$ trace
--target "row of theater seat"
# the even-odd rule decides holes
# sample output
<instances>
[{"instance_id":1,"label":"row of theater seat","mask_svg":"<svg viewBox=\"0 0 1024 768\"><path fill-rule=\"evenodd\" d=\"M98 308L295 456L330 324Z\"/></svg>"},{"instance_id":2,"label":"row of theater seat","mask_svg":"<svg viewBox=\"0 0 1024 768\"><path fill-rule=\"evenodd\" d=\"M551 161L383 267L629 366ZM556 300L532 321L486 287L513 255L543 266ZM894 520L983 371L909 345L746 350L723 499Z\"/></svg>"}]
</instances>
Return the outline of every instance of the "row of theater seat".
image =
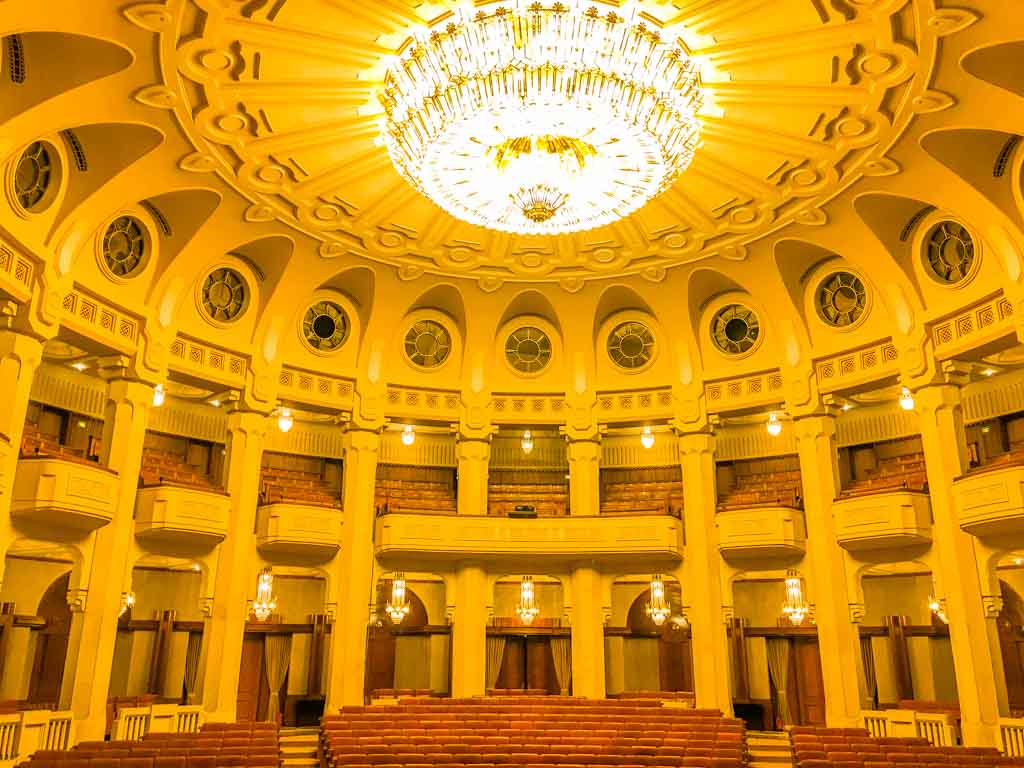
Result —
<instances>
[{"instance_id":1,"label":"row of theater seat","mask_svg":"<svg viewBox=\"0 0 1024 768\"><path fill-rule=\"evenodd\" d=\"M602 515L617 514L670 514L680 511L683 506L683 494L681 481L646 481L644 482L610 482L603 485L600 510Z\"/></svg>"},{"instance_id":2,"label":"row of theater seat","mask_svg":"<svg viewBox=\"0 0 1024 768\"><path fill-rule=\"evenodd\" d=\"M409 699L394 705L343 708L340 715L325 717L322 722L323 749L331 768L398 766L442 766L449 768L480 766L624 766L742 768L746 758L743 723L715 711L663 707L660 701L585 701L562 697L505 697L493 699Z\"/></svg>"},{"instance_id":3,"label":"row of theater seat","mask_svg":"<svg viewBox=\"0 0 1024 768\"><path fill-rule=\"evenodd\" d=\"M488 485L488 514L494 516L508 516L516 507L525 505L534 507L538 516L563 516L569 513L568 488L567 483L504 483Z\"/></svg>"},{"instance_id":4,"label":"row of theater seat","mask_svg":"<svg viewBox=\"0 0 1024 768\"><path fill-rule=\"evenodd\" d=\"M266 503L287 502L339 508L341 504L339 487L323 479L318 473L269 467L263 467L261 473L261 502Z\"/></svg>"},{"instance_id":5,"label":"row of theater seat","mask_svg":"<svg viewBox=\"0 0 1024 768\"><path fill-rule=\"evenodd\" d=\"M994 768L998 766L1024 766L1024 758L1004 757L995 748L967 747L935 747L924 738L872 738L864 729L793 727L790 732L798 768Z\"/></svg>"},{"instance_id":6,"label":"row of theater seat","mask_svg":"<svg viewBox=\"0 0 1024 768\"><path fill-rule=\"evenodd\" d=\"M394 513L456 513L456 500L454 488L450 483L433 480L414 480L385 478L377 477L375 491L375 508L381 512Z\"/></svg>"}]
</instances>

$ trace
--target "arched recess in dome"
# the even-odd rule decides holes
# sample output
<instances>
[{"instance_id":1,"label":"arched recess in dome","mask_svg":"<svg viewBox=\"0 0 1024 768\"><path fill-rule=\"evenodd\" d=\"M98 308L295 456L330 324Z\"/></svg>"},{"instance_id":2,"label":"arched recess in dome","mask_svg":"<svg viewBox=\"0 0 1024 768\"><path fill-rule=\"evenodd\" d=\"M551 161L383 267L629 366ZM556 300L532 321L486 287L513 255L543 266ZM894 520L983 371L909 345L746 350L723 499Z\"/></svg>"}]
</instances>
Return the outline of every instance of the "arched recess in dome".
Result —
<instances>
[{"instance_id":1,"label":"arched recess in dome","mask_svg":"<svg viewBox=\"0 0 1024 768\"><path fill-rule=\"evenodd\" d=\"M732 278L717 270L709 268L696 268L688 277L686 296L686 304L689 308L690 320L690 325L694 334L694 340L699 341L701 336L700 321L705 307L711 300L720 295L733 292L740 293L749 293L746 289L737 283Z\"/></svg>"},{"instance_id":2,"label":"arched recess in dome","mask_svg":"<svg viewBox=\"0 0 1024 768\"><path fill-rule=\"evenodd\" d=\"M614 314L625 312L642 312L654 317L654 313L649 304L632 288L622 285L613 285L604 289L600 297L594 315L593 338L600 354L604 340L600 338L600 331L603 324Z\"/></svg>"},{"instance_id":3,"label":"arched recess in dome","mask_svg":"<svg viewBox=\"0 0 1024 768\"><path fill-rule=\"evenodd\" d=\"M449 316L455 322L456 327L462 338L466 338L466 319L465 306L462 294L457 287L451 284L440 284L431 288L421 295L409 308L406 313L407 315L420 310L432 310L439 311Z\"/></svg>"},{"instance_id":4,"label":"arched recess in dome","mask_svg":"<svg viewBox=\"0 0 1024 768\"><path fill-rule=\"evenodd\" d=\"M807 290L814 290L807 284L812 272L821 264L831 261L840 262L839 256L816 244L804 240L792 239L782 239L775 243L774 248L775 263L793 307L803 320L806 331L810 333L811 318L803 312L804 300Z\"/></svg>"},{"instance_id":5,"label":"arched recess in dome","mask_svg":"<svg viewBox=\"0 0 1024 768\"><path fill-rule=\"evenodd\" d=\"M293 240L283 235L272 235L251 241L232 249L231 253L249 264L260 284L259 289L261 304L250 309L257 309L260 316L276 299L282 302L292 303L292 294L282 286L281 296L276 296L278 287L296 246Z\"/></svg>"},{"instance_id":6,"label":"arched recess in dome","mask_svg":"<svg viewBox=\"0 0 1024 768\"><path fill-rule=\"evenodd\" d=\"M161 275L176 255L195 235L200 228L213 214L221 202L221 195L213 190L201 188L179 190L154 196L143 201L156 218L158 213L168 227L166 229L160 228L159 235L160 240L159 257L156 267L157 278Z\"/></svg>"},{"instance_id":7,"label":"arched recess in dome","mask_svg":"<svg viewBox=\"0 0 1024 768\"><path fill-rule=\"evenodd\" d=\"M160 145L164 139L158 130L146 125L130 123L103 123L68 127L73 131L88 162L88 172L71 172L67 189L56 226L50 237L80 225L79 218L73 215L76 210L117 175ZM114 204L130 202L126 198Z\"/></svg>"},{"instance_id":8,"label":"arched recess in dome","mask_svg":"<svg viewBox=\"0 0 1024 768\"><path fill-rule=\"evenodd\" d=\"M984 48L969 53L961 62L963 68L972 75L1018 95L1024 97L1024 69L1019 65L1024 58L1024 42L1014 41Z\"/></svg>"},{"instance_id":9,"label":"arched recess in dome","mask_svg":"<svg viewBox=\"0 0 1024 768\"><path fill-rule=\"evenodd\" d=\"M935 209L934 205L903 196L877 193L870 193L857 198L854 202L854 210L892 257L895 264L904 274L914 291L914 303L918 306L924 306L922 289L913 264L913 240L922 219Z\"/></svg>"},{"instance_id":10,"label":"arched recess in dome","mask_svg":"<svg viewBox=\"0 0 1024 768\"><path fill-rule=\"evenodd\" d=\"M336 290L348 297L355 304L358 309L360 323L363 329L367 328L372 311L375 294L375 288L376 274L367 267L355 267L340 272L324 282L319 286L317 290Z\"/></svg>"},{"instance_id":11,"label":"arched recess in dome","mask_svg":"<svg viewBox=\"0 0 1024 768\"><path fill-rule=\"evenodd\" d=\"M515 318L522 315L532 315L541 317L546 320L561 333L562 329L556 310L548 298L538 291L532 290L525 290L517 295L510 301L501 317L497 327L500 328Z\"/></svg>"},{"instance_id":12,"label":"arched recess in dome","mask_svg":"<svg viewBox=\"0 0 1024 768\"><path fill-rule=\"evenodd\" d=\"M1019 228L1024 221L1024 213L1018 205L1020 185L1019 162L1024 146L1021 136L1000 131L977 129L951 129L931 132L921 139L921 145L929 154L981 193Z\"/></svg>"},{"instance_id":13,"label":"arched recess in dome","mask_svg":"<svg viewBox=\"0 0 1024 768\"><path fill-rule=\"evenodd\" d=\"M89 82L110 76L129 67L134 59L129 50L111 42L83 35L46 31L30 31L3 38L3 70L0 74L0 125L13 116ZM11 53L12 47L18 50L20 61L12 61Z\"/></svg>"}]
</instances>

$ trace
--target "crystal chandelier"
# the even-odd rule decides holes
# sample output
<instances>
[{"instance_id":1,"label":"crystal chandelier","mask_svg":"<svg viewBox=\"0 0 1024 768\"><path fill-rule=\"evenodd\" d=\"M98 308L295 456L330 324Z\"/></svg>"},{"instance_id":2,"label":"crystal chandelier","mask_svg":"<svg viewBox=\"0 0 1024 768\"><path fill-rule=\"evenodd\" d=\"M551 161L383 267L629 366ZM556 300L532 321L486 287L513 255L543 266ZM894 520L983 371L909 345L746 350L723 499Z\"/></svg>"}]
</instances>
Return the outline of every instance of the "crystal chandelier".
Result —
<instances>
[{"instance_id":1,"label":"crystal chandelier","mask_svg":"<svg viewBox=\"0 0 1024 768\"><path fill-rule=\"evenodd\" d=\"M257 620L264 621L268 619L276 609L276 598L273 594L273 577L270 567L264 569L259 573L257 594L252 607L252 611Z\"/></svg>"},{"instance_id":2,"label":"crystal chandelier","mask_svg":"<svg viewBox=\"0 0 1024 768\"><path fill-rule=\"evenodd\" d=\"M796 571L788 571L785 583L786 595L782 610L783 615L795 626L801 625L809 612L809 607L804 597L803 592L802 580Z\"/></svg>"},{"instance_id":3,"label":"crystal chandelier","mask_svg":"<svg viewBox=\"0 0 1024 768\"><path fill-rule=\"evenodd\" d=\"M945 600L940 598L936 597L937 591L934 576L932 582L932 590L928 600L928 606L933 615L939 619L943 624L948 624L949 620L945 608Z\"/></svg>"},{"instance_id":4,"label":"crystal chandelier","mask_svg":"<svg viewBox=\"0 0 1024 768\"><path fill-rule=\"evenodd\" d=\"M671 610L666 600L665 586L661 575L657 575L652 577L650 584L650 600L646 606L646 612L656 626L662 626L671 614Z\"/></svg>"},{"instance_id":5,"label":"crystal chandelier","mask_svg":"<svg viewBox=\"0 0 1024 768\"><path fill-rule=\"evenodd\" d=\"M533 580L532 576L524 576L521 581L520 592L520 600L515 612L523 624L531 624L535 618L539 615L539 608L537 607Z\"/></svg>"},{"instance_id":6,"label":"crystal chandelier","mask_svg":"<svg viewBox=\"0 0 1024 768\"><path fill-rule=\"evenodd\" d=\"M406 584L404 573L398 572L392 580L391 596L385 610L394 625L400 624L408 614L410 610L409 602L406 597Z\"/></svg>"},{"instance_id":7,"label":"crystal chandelier","mask_svg":"<svg viewBox=\"0 0 1024 768\"><path fill-rule=\"evenodd\" d=\"M531 454L534 448L534 442L532 434L530 430L526 430L521 439L521 447L524 454Z\"/></svg>"},{"instance_id":8,"label":"crystal chandelier","mask_svg":"<svg viewBox=\"0 0 1024 768\"><path fill-rule=\"evenodd\" d=\"M128 610L132 608L135 605L136 599L135 595L133 591L127 591L122 594L118 616L119 619L124 616Z\"/></svg>"},{"instance_id":9,"label":"crystal chandelier","mask_svg":"<svg viewBox=\"0 0 1024 768\"><path fill-rule=\"evenodd\" d=\"M606 0L486 0L452 11L412 36L386 72L380 98L386 116L383 138L396 169L410 184L458 219L497 230L527 235L576 232L612 223L636 210L670 186L689 165L700 142L701 76L676 28L669 28L634 4Z\"/></svg>"}]
</instances>

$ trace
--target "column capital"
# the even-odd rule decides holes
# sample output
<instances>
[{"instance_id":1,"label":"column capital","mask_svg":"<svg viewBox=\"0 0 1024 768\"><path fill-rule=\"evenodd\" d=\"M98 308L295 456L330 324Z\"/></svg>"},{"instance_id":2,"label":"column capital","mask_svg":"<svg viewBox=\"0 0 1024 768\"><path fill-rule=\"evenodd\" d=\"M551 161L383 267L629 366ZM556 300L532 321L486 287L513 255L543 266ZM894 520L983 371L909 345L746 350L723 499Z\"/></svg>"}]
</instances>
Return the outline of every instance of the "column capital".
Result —
<instances>
[{"instance_id":1,"label":"column capital","mask_svg":"<svg viewBox=\"0 0 1024 768\"><path fill-rule=\"evenodd\" d=\"M986 619L997 619L1002 610L1004 603L1003 599L1001 595L982 595L982 601L983 613Z\"/></svg>"},{"instance_id":2,"label":"column capital","mask_svg":"<svg viewBox=\"0 0 1024 768\"><path fill-rule=\"evenodd\" d=\"M970 367L953 360L937 361L934 365L926 366L923 372L915 373L904 372L900 377L901 384L916 392L932 386L953 386L958 388L967 384L970 379Z\"/></svg>"},{"instance_id":3,"label":"column capital","mask_svg":"<svg viewBox=\"0 0 1024 768\"><path fill-rule=\"evenodd\" d=\"M599 459L601 444L599 437L598 439L569 439L567 446L567 457L570 462L583 461L595 461Z\"/></svg>"},{"instance_id":4,"label":"column capital","mask_svg":"<svg viewBox=\"0 0 1024 768\"><path fill-rule=\"evenodd\" d=\"M80 587L67 590L66 599L72 613L84 613L86 609L88 600L88 589Z\"/></svg>"},{"instance_id":5,"label":"column capital","mask_svg":"<svg viewBox=\"0 0 1024 768\"><path fill-rule=\"evenodd\" d=\"M939 412L959 407L961 403L961 390L959 385L954 383L929 384L914 392L915 411L921 416L933 416Z\"/></svg>"},{"instance_id":6,"label":"column capital","mask_svg":"<svg viewBox=\"0 0 1024 768\"><path fill-rule=\"evenodd\" d=\"M268 414L258 411L246 410L232 406L238 404L231 404L228 411L228 431L232 433L243 434L248 437L262 439L266 437L268 429Z\"/></svg>"},{"instance_id":7,"label":"column capital","mask_svg":"<svg viewBox=\"0 0 1024 768\"><path fill-rule=\"evenodd\" d=\"M684 456L696 454L709 454L714 455L717 443L715 435L710 432L690 432L686 433L677 433L680 456Z\"/></svg>"},{"instance_id":8,"label":"column capital","mask_svg":"<svg viewBox=\"0 0 1024 768\"><path fill-rule=\"evenodd\" d=\"M44 341L34 336L15 330L0 327L0 359L15 358L21 366L28 367L35 369L41 364Z\"/></svg>"},{"instance_id":9,"label":"column capital","mask_svg":"<svg viewBox=\"0 0 1024 768\"><path fill-rule=\"evenodd\" d=\"M351 422L344 433L343 446L346 457L352 452L358 453L375 454L379 453L381 442L381 434L379 429L373 428L369 429L358 426Z\"/></svg>"},{"instance_id":10,"label":"column capital","mask_svg":"<svg viewBox=\"0 0 1024 768\"><path fill-rule=\"evenodd\" d=\"M836 433L836 416L831 413L826 414L800 416L793 420L794 434L798 441L805 440L811 440L834 437Z\"/></svg>"},{"instance_id":11,"label":"column capital","mask_svg":"<svg viewBox=\"0 0 1024 768\"><path fill-rule=\"evenodd\" d=\"M848 605L850 622L853 624L863 624L866 613L865 603L857 603L849 603Z\"/></svg>"},{"instance_id":12,"label":"column capital","mask_svg":"<svg viewBox=\"0 0 1024 768\"><path fill-rule=\"evenodd\" d=\"M603 425L591 424L581 428L570 424L560 426L559 431L566 439L569 444L590 442L599 444L606 429Z\"/></svg>"},{"instance_id":13,"label":"column capital","mask_svg":"<svg viewBox=\"0 0 1024 768\"><path fill-rule=\"evenodd\" d=\"M491 441L490 436L486 437L466 437L461 434L457 436L456 447L456 457L458 461L468 460L485 461L489 460L490 455Z\"/></svg>"}]
</instances>

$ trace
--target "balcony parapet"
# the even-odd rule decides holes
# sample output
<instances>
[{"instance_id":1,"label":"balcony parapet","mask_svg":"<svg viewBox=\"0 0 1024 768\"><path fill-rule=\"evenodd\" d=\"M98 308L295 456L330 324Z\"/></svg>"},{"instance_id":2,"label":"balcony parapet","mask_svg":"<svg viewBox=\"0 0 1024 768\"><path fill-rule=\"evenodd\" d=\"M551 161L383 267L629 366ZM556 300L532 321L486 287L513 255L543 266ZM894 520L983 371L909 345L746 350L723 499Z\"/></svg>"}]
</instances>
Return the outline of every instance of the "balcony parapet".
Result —
<instances>
[{"instance_id":1,"label":"balcony parapet","mask_svg":"<svg viewBox=\"0 0 1024 768\"><path fill-rule=\"evenodd\" d=\"M90 532L111 522L118 492L118 476L115 471L84 460L39 455L19 458L12 499L11 514L15 521L25 521L77 532Z\"/></svg>"},{"instance_id":2,"label":"balcony parapet","mask_svg":"<svg viewBox=\"0 0 1024 768\"><path fill-rule=\"evenodd\" d=\"M970 534L981 537L1016 535L1024 533L1024 464L1018 465L1001 465L979 468L956 479L953 484L961 528Z\"/></svg>"},{"instance_id":3,"label":"balcony parapet","mask_svg":"<svg viewBox=\"0 0 1024 768\"><path fill-rule=\"evenodd\" d=\"M903 490L886 490L842 497L834 501L832 510L836 520L838 542L849 551L862 551L927 544L931 541L931 516L930 501L927 493Z\"/></svg>"},{"instance_id":4,"label":"balcony parapet","mask_svg":"<svg viewBox=\"0 0 1024 768\"><path fill-rule=\"evenodd\" d=\"M210 489L203 489L170 483L160 483L138 489L136 501L136 535L140 540L173 543L189 543L210 546L222 540L227 534L230 499L226 493Z\"/></svg>"},{"instance_id":5,"label":"balcony parapet","mask_svg":"<svg viewBox=\"0 0 1024 768\"><path fill-rule=\"evenodd\" d=\"M299 556L305 559L326 560L333 556L340 546L343 513L339 508L331 506L280 502L260 506L257 511L257 546L264 553L279 556Z\"/></svg>"},{"instance_id":6,"label":"balcony parapet","mask_svg":"<svg viewBox=\"0 0 1024 768\"><path fill-rule=\"evenodd\" d=\"M786 506L754 506L719 510L716 516L719 532L719 550L726 559L736 558L801 556L806 552L806 531L804 515L801 510Z\"/></svg>"}]
</instances>

